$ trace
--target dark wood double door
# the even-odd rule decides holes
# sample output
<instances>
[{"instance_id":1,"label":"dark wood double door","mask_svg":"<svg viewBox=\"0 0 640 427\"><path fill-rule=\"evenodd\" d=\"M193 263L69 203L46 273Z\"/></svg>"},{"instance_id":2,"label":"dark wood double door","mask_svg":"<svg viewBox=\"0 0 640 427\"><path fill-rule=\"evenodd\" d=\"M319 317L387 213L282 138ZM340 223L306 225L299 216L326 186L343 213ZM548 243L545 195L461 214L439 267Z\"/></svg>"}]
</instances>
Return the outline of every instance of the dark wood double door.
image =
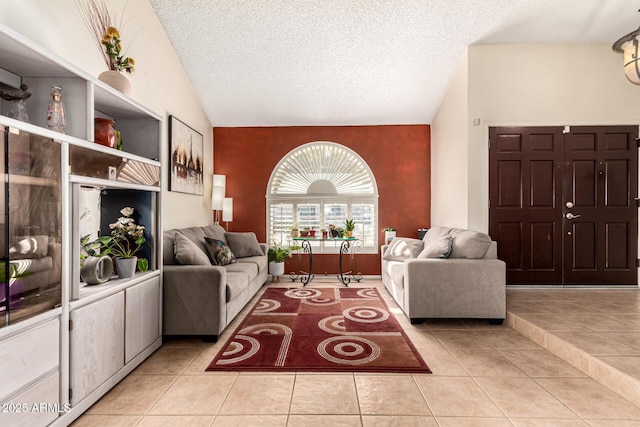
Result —
<instances>
[{"instance_id":1,"label":"dark wood double door","mask_svg":"<svg viewBox=\"0 0 640 427\"><path fill-rule=\"evenodd\" d=\"M490 127L490 185L490 234L498 243L498 257L507 263L507 284L637 284L637 242L638 226L637 217L638 165L637 146L638 128L633 126L577 127Z\"/></svg>"}]
</instances>

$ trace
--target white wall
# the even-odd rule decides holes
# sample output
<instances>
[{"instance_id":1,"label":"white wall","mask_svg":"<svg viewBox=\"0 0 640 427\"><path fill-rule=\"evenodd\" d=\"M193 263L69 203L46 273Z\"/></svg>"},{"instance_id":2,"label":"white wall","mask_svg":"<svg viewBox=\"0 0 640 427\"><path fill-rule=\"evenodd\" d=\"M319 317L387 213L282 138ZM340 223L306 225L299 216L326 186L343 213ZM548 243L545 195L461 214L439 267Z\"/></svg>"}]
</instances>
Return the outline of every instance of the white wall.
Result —
<instances>
[{"instance_id":1,"label":"white wall","mask_svg":"<svg viewBox=\"0 0 640 427\"><path fill-rule=\"evenodd\" d=\"M459 144L460 150L465 149L469 163L466 171L458 170L462 174L467 173L468 185L449 185L444 191L454 193L468 201L468 228L488 231L488 127L502 125L636 125L640 123L640 87L629 83L623 75L622 55L612 52L610 43L597 44L491 45L471 46L468 50L468 64L461 63L459 72L468 70L468 98L467 113L468 145ZM437 120L432 127L432 146L433 151L443 150L442 145L451 143L439 135L462 134L463 120L453 121ZM458 97L459 88L453 83L437 116L439 117L451 109L446 100ZM432 177L433 193L437 182L446 182L444 172ZM475 119L480 119L480 127L469 124ZM432 199L432 209L437 209L438 200ZM434 155L434 165L438 161ZM458 153L460 159L464 153ZM464 106L458 105L460 111Z\"/></svg>"},{"instance_id":2,"label":"white wall","mask_svg":"<svg viewBox=\"0 0 640 427\"><path fill-rule=\"evenodd\" d=\"M469 162L467 157L469 140L468 121L468 55L466 51L450 84L449 88L431 127L431 225L448 226L463 228L468 228L468 197L469 187L468 166Z\"/></svg>"},{"instance_id":3,"label":"white wall","mask_svg":"<svg viewBox=\"0 0 640 427\"><path fill-rule=\"evenodd\" d=\"M213 164L213 129L191 85L148 0L107 0L108 6L118 16L122 13L126 23L120 30L126 55L136 59L136 71L130 78L133 88L133 98L154 111L165 117L166 122L163 130L161 152L163 165L167 164L168 154L168 115L174 115L204 136L205 182L204 197L171 192L163 193L163 225L164 229L194 225L205 225L211 223L212 214L210 209L211 179ZM95 76L106 70L106 66L73 0L2 0L0 22L18 32L89 73ZM162 178L167 189L168 170L166 166Z\"/></svg>"}]
</instances>

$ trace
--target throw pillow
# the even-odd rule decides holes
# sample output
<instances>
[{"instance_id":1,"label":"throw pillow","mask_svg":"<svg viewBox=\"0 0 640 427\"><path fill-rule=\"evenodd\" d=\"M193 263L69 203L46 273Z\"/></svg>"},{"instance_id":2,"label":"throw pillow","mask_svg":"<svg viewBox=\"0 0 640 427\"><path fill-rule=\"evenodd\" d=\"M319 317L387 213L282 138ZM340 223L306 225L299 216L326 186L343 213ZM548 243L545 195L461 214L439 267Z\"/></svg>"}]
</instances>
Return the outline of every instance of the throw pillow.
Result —
<instances>
[{"instance_id":1,"label":"throw pillow","mask_svg":"<svg viewBox=\"0 0 640 427\"><path fill-rule=\"evenodd\" d=\"M491 244L491 239L487 234L480 232L469 230L455 230L451 232L454 239L452 247L451 258L481 259L485 256Z\"/></svg>"},{"instance_id":2,"label":"throw pillow","mask_svg":"<svg viewBox=\"0 0 640 427\"><path fill-rule=\"evenodd\" d=\"M229 264L236 263L236 259L233 253L229 247L221 240L205 237L206 246L210 257L212 261L217 265L223 266Z\"/></svg>"},{"instance_id":3,"label":"throw pillow","mask_svg":"<svg viewBox=\"0 0 640 427\"><path fill-rule=\"evenodd\" d=\"M48 255L48 236L44 235L39 235L37 236L19 236L17 239L17 243L10 248L9 252L12 259L21 259L42 258Z\"/></svg>"},{"instance_id":4,"label":"throw pillow","mask_svg":"<svg viewBox=\"0 0 640 427\"><path fill-rule=\"evenodd\" d=\"M206 254L193 242L188 238L180 233L176 233L174 243L174 257L179 264L186 265L212 265Z\"/></svg>"},{"instance_id":5,"label":"throw pillow","mask_svg":"<svg viewBox=\"0 0 640 427\"><path fill-rule=\"evenodd\" d=\"M430 244L426 246L423 250L418 256L418 258L448 258L450 255L452 250L453 238L451 235L446 235L434 241Z\"/></svg>"},{"instance_id":6,"label":"throw pillow","mask_svg":"<svg viewBox=\"0 0 640 427\"><path fill-rule=\"evenodd\" d=\"M226 235L227 244L236 258L241 258L255 256L263 256L264 254L257 240L255 233L251 232L227 232Z\"/></svg>"},{"instance_id":7,"label":"throw pillow","mask_svg":"<svg viewBox=\"0 0 640 427\"><path fill-rule=\"evenodd\" d=\"M415 259L423 249L423 244L422 240L411 238L396 237L394 238L384 254L383 259L389 261L403 261L406 259Z\"/></svg>"}]
</instances>

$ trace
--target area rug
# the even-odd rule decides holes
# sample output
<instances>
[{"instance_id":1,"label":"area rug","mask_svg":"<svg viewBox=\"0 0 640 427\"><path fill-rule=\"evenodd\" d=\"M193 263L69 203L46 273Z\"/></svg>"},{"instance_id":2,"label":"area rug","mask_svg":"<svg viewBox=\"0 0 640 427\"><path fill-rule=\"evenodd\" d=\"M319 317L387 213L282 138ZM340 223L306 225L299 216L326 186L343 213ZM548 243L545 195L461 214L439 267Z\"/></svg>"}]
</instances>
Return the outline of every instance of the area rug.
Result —
<instances>
[{"instance_id":1,"label":"area rug","mask_svg":"<svg viewBox=\"0 0 640 427\"><path fill-rule=\"evenodd\" d=\"M208 367L207 371L229 370L244 371L308 371L397 372L430 373L429 369L375 288L273 288L267 289Z\"/></svg>"}]
</instances>

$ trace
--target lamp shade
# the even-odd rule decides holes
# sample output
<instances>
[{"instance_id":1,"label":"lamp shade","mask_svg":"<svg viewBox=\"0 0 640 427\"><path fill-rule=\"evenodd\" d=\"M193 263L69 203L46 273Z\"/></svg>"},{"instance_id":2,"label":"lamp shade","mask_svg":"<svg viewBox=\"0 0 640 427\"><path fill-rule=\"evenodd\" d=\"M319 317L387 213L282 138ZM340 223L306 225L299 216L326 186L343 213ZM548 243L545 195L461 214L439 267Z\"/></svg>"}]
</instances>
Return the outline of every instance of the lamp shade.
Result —
<instances>
[{"instance_id":1,"label":"lamp shade","mask_svg":"<svg viewBox=\"0 0 640 427\"><path fill-rule=\"evenodd\" d=\"M226 177L225 175L215 174L213 176L213 186L221 186L224 188L226 185Z\"/></svg>"},{"instance_id":2,"label":"lamp shade","mask_svg":"<svg viewBox=\"0 0 640 427\"><path fill-rule=\"evenodd\" d=\"M233 221L233 198L224 198L223 201L223 207L222 220L227 222L232 221Z\"/></svg>"},{"instance_id":3,"label":"lamp shade","mask_svg":"<svg viewBox=\"0 0 640 427\"><path fill-rule=\"evenodd\" d=\"M225 193L225 190L224 186L214 186L212 192L212 210L222 210L223 208L223 201Z\"/></svg>"},{"instance_id":4,"label":"lamp shade","mask_svg":"<svg viewBox=\"0 0 640 427\"><path fill-rule=\"evenodd\" d=\"M640 59L638 56L639 51L638 47L640 34L640 27L638 29L624 36L615 42L612 48L615 52L623 53L623 57L624 71L626 76L629 81L640 86Z\"/></svg>"}]
</instances>

